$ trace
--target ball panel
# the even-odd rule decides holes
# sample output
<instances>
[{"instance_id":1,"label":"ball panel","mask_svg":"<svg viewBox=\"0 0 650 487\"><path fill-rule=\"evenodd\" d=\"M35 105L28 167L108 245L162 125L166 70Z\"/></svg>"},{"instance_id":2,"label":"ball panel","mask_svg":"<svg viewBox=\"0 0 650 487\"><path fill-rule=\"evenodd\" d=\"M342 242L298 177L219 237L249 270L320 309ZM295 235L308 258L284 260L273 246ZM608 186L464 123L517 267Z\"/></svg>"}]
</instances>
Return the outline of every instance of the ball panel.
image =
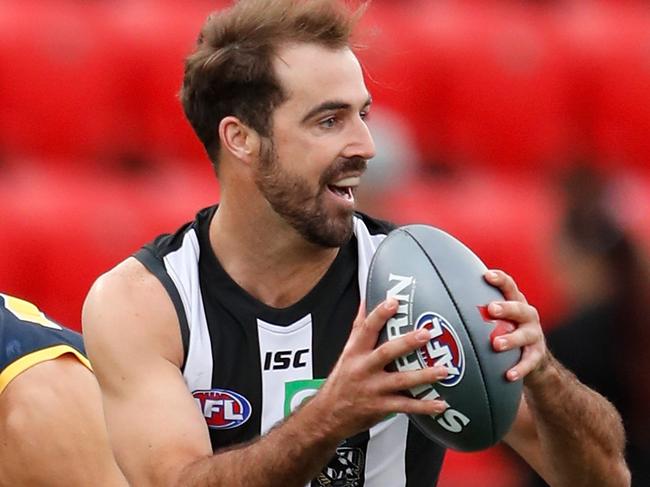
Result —
<instances>
[{"instance_id":1,"label":"ball panel","mask_svg":"<svg viewBox=\"0 0 650 487\"><path fill-rule=\"evenodd\" d=\"M505 371L518 360L518 352L495 353L491 347L490 336L495 324L482 318L479 306L502 298L498 290L486 283L483 278L486 267L469 249L448 234L428 226L413 225L394 230L380 245L372 261L368 278L366 305L369 312L388 296L394 296L399 302L398 312L386 325L380 338L380 343L400 336L419 327L428 328L433 339L425 346L394 363L396 370L410 370L442 363L452 370L450 377L431 386L414 389L408 392L414 397L443 397L451 407L440 416L411 416L411 420L429 437L448 447L464 451L474 451L490 446L500 439L510 426L516 412L521 391L521 383L510 383L504 378Z\"/></svg>"},{"instance_id":2,"label":"ball panel","mask_svg":"<svg viewBox=\"0 0 650 487\"><path fill-rule=\"evenodd\" d=\"M418 327L427 327L434 338L422 349L404 357L395 364L396 370L412 370L437 363L441 363L457 371L448 377L449 386L439 384L409 391L413 397L441 397L452 406L443 417L411 416L412 421L429 437L457 449L467 449L467 439L459 441L459 431L466 438L475 439L468 447L474 450L492 441L493 433L489 403L473 346L454 305L426 255L415 240L406 232L397 230L384 240L371 266L367 289L367 309L371 310L388 296L396 297L399 304L398 311L383 330L380 343L408 333ZM463 363L458 364L458 350L462 352ZM472 418L467 422L463 423L464 418ZM463 410L459 409L458 404L463 404ZM428 358L431 362L426 364Z\"/></svg>"},{"instance_id":3,"label":"ball panel","mask_svg":"<svg viewBox=\"0 0 650 487\"><path fill-rule=\"evenodd\" d=\"M498 353L493 350L490 336L496 325L482 314L480 307L485 306L492 301L504 299L500 291L486 282L483 276L487 268L473 252L461 242L441 230L423 225L411 225L403 229L418 241L436 267L439 275L461 316L474 347L486 386L492 411L495 441L501 438L511 426L519 406L522 385L521 381L511 382L505 378L505 372L517 363L521 356L521 350L512 350Z\"/></svg>"}]
</instances>

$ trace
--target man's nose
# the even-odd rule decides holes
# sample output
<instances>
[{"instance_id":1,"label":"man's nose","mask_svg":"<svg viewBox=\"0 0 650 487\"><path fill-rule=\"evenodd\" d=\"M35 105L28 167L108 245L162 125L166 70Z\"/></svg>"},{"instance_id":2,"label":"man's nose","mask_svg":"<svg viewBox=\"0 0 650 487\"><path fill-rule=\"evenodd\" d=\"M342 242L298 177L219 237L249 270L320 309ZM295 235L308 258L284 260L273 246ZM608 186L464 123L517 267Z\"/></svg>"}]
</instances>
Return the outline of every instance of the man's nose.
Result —
<instances>
[{"instance_id":1,"label":"man's nose","mask_svg":"<svg viewBox=\"0 0 650 487\"><path fill-rule=\"evenodd\" d=\"M349 143L346 146L345 151L342 155L347 158L358 157L368 160L374 157L376 153L375 144L369 129L365 121L359 116L351 128Z\"/></svg>"}]
</instances>

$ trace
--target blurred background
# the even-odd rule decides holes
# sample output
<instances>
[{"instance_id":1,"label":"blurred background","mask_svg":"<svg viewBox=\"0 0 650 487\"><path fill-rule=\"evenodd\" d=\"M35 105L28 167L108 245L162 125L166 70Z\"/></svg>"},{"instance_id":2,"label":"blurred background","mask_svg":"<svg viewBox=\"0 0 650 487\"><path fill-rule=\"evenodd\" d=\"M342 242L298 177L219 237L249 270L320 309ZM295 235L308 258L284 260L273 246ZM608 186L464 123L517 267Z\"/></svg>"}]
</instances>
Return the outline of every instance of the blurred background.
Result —
<instances>
[{"instance_id":1,"label":"blurred background","mask_svg":"<svg viewBox=\"0 0 650 487\"><path fill-rule=\"evenodd\" d=\"M372 161L359 200L362 209L398 223L420 222L440 226L468 244L491 267L502 268L513 276L530 301L539 309L551 349L587 383L614 401L624 415L629 438L628 455L635 471L635 486L650 485L650 424L645 415L650 403L650 298L647 262L650 249L650 4L641 0L457 0L374 0L355 39L375 103L370 120L379 155ZM55 319L79 330L82 299L94 279L158 234L175 230L198 210L219 200L219 188L203 150L184 118L176 94L181 84L183 64L208 13L229 3L215 0L0 0L0 290L34 301ZM542 485L506 448L498 447L476 455L449 453L442 473L440 487L486 486L519 487Z\"/></svg>"}]
</instances>

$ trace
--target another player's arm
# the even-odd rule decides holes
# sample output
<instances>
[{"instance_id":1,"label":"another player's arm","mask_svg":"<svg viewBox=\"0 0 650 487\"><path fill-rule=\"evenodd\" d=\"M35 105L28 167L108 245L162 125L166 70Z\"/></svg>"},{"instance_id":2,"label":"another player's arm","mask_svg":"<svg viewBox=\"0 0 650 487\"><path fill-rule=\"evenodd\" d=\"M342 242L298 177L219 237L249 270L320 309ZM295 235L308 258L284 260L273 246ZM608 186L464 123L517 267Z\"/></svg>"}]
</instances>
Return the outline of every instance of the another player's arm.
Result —
<instances>
[{"instance_id":1,"label":"another player's arm","mask_svg":"<svg viewBox=\"0 0 650 487\"><path fill-rule=\"evenodd\" d=\"M111 487L123 487L127 484L112 454L104 421L101 393L94 375L71 354L36 364L13 379L0 396L0 486L39 485L74 487L85 487L91 485Z\"/></svg>"},{"instance_id":2,"label":"another player's arm","mask_svg":"<svg viewBox=\"0 0 650 487\"><path fill-rule=\"evenodd\" d=\"M137 486L221 486L244 485L251 487L276 485L303 486L327 463L341 440L379 421L390 411L415 412L425 414L438 413L444 406L438 401L421 401L407 398L396 392L418 384L434 382L445 375L441 369L432 369L411 373L391 374L384 371L384 365L394 358L420 346L429 336L417 339L414 334L374 350L379 330L396 309L396 304L376 310L366 319L361 313L355 323L351 337L331 376L318 394L285 421L257 440L213 455L205 421L186 387L179 368L182 361L182 345L176 315L171 302L159 281L134 259L129 259L99 280L93 287L84 306L84 339L104 394L107 419L117 459L129 480Z\"/></svg>"},{"instance_id":3,"label":"another player's arm","mask_svg":"<svg viewBox=\"0 0 650 487\"><path fill-rule=\"evenodd\" d=\"M504 440L516 451L552 486L588 486L617 487L630 485L630 475L624 459L625 436L620 416L614 407L602 396L578 381L576 377L559 363L547 350L536 310L530 306L511 278L500 271L487 280L501 289L507 301L499 304L501 309L492 304L488 308L493 317L515 323L508 333L495 340L494 345L497 351L523 347L522 360L506 374L511 379L524 378L524 394L519 412L514 425Z\"/></svg>"}]
</instances>

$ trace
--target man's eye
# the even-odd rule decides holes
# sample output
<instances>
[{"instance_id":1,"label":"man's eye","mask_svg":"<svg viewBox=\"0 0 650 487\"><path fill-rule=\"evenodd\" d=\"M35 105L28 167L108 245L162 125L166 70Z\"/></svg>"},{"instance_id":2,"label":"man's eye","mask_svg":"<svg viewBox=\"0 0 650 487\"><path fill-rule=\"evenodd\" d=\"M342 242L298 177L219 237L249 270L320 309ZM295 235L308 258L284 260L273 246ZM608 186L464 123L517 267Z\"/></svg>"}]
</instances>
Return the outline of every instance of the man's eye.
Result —
<instances>
[{"instance_id":1,"label":"man's eye","mask_svg":"<svg viewBox=\"0 0 650 487\"><path fill-rule=\"evenodd\" d=\"M337 121L336 117L333 116L323 120L318 124L325 128L332 128L336 125Z\"/></svg>"},{"instance_id":2,"label":"man's eye","mask_svg":"<svg viewBox=\"0 0 650 487\"><path fill-rule=\"evenodd\" d=\"M365 121L369 118L370 115L369 111L363 111L359 113L361 119Z\"/></svg>"}]
</instances>

